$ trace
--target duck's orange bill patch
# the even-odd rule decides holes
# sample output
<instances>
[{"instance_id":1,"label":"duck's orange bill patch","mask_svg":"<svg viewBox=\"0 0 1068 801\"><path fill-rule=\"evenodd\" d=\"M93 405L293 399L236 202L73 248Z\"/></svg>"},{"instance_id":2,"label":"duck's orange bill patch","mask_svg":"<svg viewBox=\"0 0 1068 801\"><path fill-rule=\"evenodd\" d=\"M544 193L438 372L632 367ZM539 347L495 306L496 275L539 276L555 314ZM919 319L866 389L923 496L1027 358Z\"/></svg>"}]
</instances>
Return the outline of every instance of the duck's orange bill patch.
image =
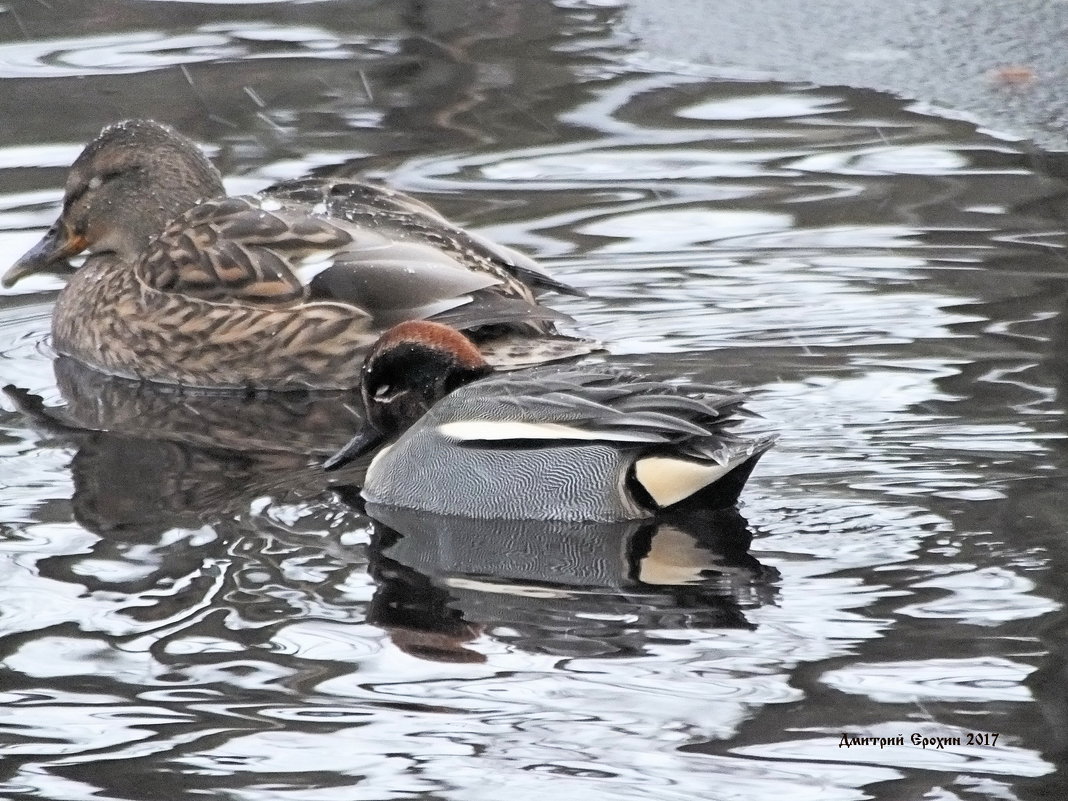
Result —
<instances>
[{"instance_id":1,"label":"duck's orange bill patch","mask_svg":"<svg viewBox=\"0 0 1068 801\"><path fill-rule=\"evenodd\" d=\"M76 234L68 228L66 226L64 230L66 235L61 248L57 253L57 257L65 258L79 254L87 248L89 244L88 240L84 235Z\"/></svg>"}]
</instances>

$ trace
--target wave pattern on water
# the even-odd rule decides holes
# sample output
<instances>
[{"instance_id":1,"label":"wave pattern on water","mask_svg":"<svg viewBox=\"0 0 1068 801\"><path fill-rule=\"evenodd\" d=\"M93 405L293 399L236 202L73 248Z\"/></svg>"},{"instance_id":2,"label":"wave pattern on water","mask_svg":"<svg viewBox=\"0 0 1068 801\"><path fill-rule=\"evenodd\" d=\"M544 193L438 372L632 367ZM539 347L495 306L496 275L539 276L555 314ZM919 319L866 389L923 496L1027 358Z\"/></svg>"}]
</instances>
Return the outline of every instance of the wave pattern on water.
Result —
<instances>
[{"instance_id":1,"label":"wave pattern on water","mask_svg":"<svg viewBox=\"0 0 1068 801\"><path fill-rule=\"evenodd\" d=\"M194 128L241 191L300 172L380 175L493 238L532 253L590 297L551 299L624 361L698 380L723 380L755 391L753 406L784 436L753 476L741 511L658 525L507 528L403 515L368 517L354 498L360 471L327 477L317 462L360 424L359 411L343 398L255 400L181 394L88 376L47 349L51 278L0 295L0 379L18 389L0 397L0 640L4 677L0 795L14 799L148 798L208 794L230 799L497 798L670 799L717 797L859 799L888 786L911 796L1025 798L1027 782L1063 780L1067 713L1060 677L1065 457L1063 191L1053 168L959 120L944 120L877 93L730 79L643 62L614 26L614 4L494 4L474 31L447 14L400 13L374 4L182 4L187 23L169 23L169 3L148 3L113 25L94 17L80 36L45 27L45 4L20 20L30 37L0 39L0 100L12 108L28 88L93 104L122 90L122 114L154 114ZM54 215L62 166L114 107L57 118L27 114L0 143L0 243L19 253ZM952 737L969 730L1002 733L997 747L838 749L840 735ZM182 87L160 106L160 85Z\"/></svg>"}]
</instances>

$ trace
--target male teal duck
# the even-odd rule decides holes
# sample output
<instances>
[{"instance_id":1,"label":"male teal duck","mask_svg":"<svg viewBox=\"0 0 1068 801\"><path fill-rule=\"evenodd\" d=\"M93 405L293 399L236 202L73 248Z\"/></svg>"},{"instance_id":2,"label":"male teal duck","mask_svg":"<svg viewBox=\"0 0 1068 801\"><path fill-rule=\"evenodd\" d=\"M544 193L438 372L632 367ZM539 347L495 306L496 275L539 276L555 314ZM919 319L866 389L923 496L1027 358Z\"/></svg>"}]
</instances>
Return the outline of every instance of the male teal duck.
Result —
<instances>
[{"instance_id":1,"label":"male teal duck","mask_svg":"<svg viewBox=\"0 0 1068 801\"><path fill-rule=\"evenodd\" d=\"M549 365L512 373L495 373L470 340L454 329L430 321L408 321L390 329L370 350L362 373L362 392L367 420L364 429L323 466L335 469L389 440L368 466L361 494L370 504L479 519L554 520L614 522L652 517L670 510L728 507L735 503L759 457L776 441L774 436L744 437L730 431L742 411L742 395L702 385L677 385L601 365Z\"/></svg>"},{"instance_id":2,"label":"male teal duck","mask_svg":"<svg viewBox=\"0 0 1068 801\"><path fill-rule=\"evenodd\" d=\"M89 255L58 296L52 319L53 348L100 371L129 378L194 387L261 389L338 389L358 386L363 353L387 327L406 319L434 318L469 332L490 361L500 366L524 366L586 353L595 347L590 341L560 334L554 325L571 319L536 302L535 291L576 292L547 275L532 259L455 226L430 207L404 194L371 184L311 178L282 182L252 196L226 197L219 173L194 143L171 128L150 120L131 120L107 127L77 157L67 179L61 214L42 239L3 275L4 287L84 252Z\"/></svg>"}]
</instances>

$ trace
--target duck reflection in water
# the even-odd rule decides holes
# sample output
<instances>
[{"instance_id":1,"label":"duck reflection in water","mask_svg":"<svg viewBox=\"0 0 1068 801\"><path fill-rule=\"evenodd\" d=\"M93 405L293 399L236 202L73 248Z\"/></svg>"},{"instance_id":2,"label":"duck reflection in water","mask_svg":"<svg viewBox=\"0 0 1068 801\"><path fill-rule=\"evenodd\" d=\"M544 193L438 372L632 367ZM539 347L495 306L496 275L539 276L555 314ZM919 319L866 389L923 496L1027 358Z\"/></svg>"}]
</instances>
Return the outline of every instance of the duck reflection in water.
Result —
<instances>
[{"instance_id":1,"label":"duck reflection in water","mask_svg":"<svg viewBox=\"0 0 1068 801\"><path fill-rule=\"evenodd\" d=\"M696 510L655 520L600 523L468 519L371 505L366 510L375 522L369 557L371 574L378 586L368 611L368 622L387 630L396 646L415 657L446 662L479 662L486 657L468 645L484 633L524 650L573 657L633 656L643 653L653 631L668 629L753 629L744 612L776 601L778 571L763 565L748 552L752 536L746 520L736 508Z\"/></svg>"},{"instance_id":2,"label":"duck reflection in water","mask_svg":"<svg viewBox=\"0 0 1068 801\"><path fill-rule=\"evenodd\" d=\"M150 440L202 445L243 453L262 452L285 453L307 462L307 456L331 453L347 439L345 431L362 423L360 399L351 392L294 392L245 394L225 391L191 390L108 376L67 357L58 357L52 364L63 406L45 408L39 398L10 385L4 391L34 420L76 435L98 430Z\"/></svg>"},{"instance_id":3,"label":"duck reflection in water","mask_svg":"<svg viewBox=\"0 0 1068 801\"><path fill-rule=\"evenodd\" d=\"M332 545L323 542L322 531L342 518L350 529L366 524L363 518L330 501L331 480L316 467L317 455L333 451L352 425L360 425L359 403L346 393L272 393L247 397L232 393L188 393L107 376L62 357L53 363L63 405L46 407L41 398L8 385L4 391L57 444L75 446L71 465L73 517L82 528L100 537L87 550L42 557L36 562L40 573L48 578L85 587L86 592L123 593L131 596L123 614L142 621L161 620L230 598L230 610L247 621L286 617L286 603L266 590L242 587L244 573L265 575L263 586L284 587L287 581L279 565L294 548L324 554ZM301 532L273 526L255 508L288 506L302 510L299 525L310 537L302 542ZM222 579L209 565L226 563L234 575ZM352 558L337 560L336 570L352 570Z\"/></svg>"}]
</instances>

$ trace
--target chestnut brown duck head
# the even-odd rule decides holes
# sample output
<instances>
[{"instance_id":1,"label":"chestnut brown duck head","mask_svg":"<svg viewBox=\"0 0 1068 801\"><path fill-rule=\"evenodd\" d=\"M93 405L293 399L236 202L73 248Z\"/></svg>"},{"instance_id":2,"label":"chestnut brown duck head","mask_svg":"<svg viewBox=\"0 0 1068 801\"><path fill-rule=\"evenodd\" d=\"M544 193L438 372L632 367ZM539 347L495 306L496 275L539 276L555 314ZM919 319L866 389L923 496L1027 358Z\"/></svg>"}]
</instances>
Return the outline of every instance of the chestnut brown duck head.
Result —
<instances>
[{"instance_id":1,"label":"chestnut brown duck head","mask_svg":"<svg viewBox=\"0 0 1068 801\"><path fill-rule=\"evenodd\" d=\"M194 143L167 126L149 120L132 120L107 127L77 158L68 177L61 214L39 243L13 265L3 277L5 287L85 251L89 256L59 295L53 315L54 349L107 374L185 386L252 389L349 388L357 386L364 350L386 329L402 320L433 318L468 332L491 363L500 366L523 366L587 353L597 346L588 340L559 334L555 324L572 320L536 301L537 291L579 293L549 276L531 259L452 224L427 205L401 193L372 184L311 178L278 183L255 195L226 197L219 174Z\"/></svg>"}]
</instances>

